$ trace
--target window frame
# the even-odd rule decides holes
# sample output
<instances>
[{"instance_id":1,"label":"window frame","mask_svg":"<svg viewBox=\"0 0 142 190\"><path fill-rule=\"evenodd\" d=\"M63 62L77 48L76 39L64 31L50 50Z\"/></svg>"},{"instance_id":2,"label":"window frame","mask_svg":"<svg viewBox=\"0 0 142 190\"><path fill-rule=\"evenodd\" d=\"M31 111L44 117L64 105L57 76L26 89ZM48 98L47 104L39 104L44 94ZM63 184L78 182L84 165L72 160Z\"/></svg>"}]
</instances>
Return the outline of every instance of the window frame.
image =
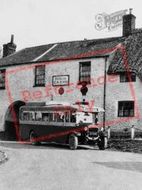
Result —
<instances>
[{"instance_id":1,"label":"window frame","mask_svg":"<svg viewBox=\"0 0 142 190\"><path fill-rule=\"evenodd\" d=\"M5 79L6 73L6 69L0 69L0 73L1 75L3 71L4 75L4 77L0 80L3 80L3 84L5 85L1 86L0 85L0 90L4 90L6 87L5 82L6 84ZM0 81L0 83L1 83L1 82Z\"/></svg>"},{"instance_id":2,"label":"window frame","mask_svg":"<svg viewBox=\"0 0 142 190\"><path fill-rule=\"evenodd\" d=\"M136 82L136 74L132 72L126 73L128 72L123 72L119 74L120 78L120 83L134 82ZM129 79L128 75L132 75L130 76L131 78L131 82ZM133 79L133 77L134 77L134 78Z\"/></svg>"},{"instance_id":3,"label":"window frame","mask_svg":"<svg viewBox=\"0 0 142 190\"><path fill-rule=\"evenodd\" d=\"M91 61L82 61L84 62L79 62L79 77L78 84L80 85L84 82L88 83L86 84L91 84ZM86 80L80 80L83 78L82 73L84 72L81 72L81 69L83 65L86 66L84 65L88 66L89 64L89 72L88 70L89 75L88 76L84 76L84 79L86 77L87 79L87 77L90 79Z\"/></svg>"},{"instance_id":4,"label":"window frame","mask_svg":"<svg viewBox=\"0 0 142 190\"><path fill-rule=\"evenodd\" d=\"M118 117L134 117L135 115L135 102L131 100L130 101L128 100L124 101L118 101ZM129 107L133 106L131 107L133 108L129 109L127 108L126 105L123 104L127 104L131 103L133 104ZM131 110L132 112L134 114L131 114ZM119 113L122 111L122 114ZM122 109L119 108L123 107L122 108ZM128 112L128 114L125 113ZM121 104L123 105L120 105Z\"/></svg>"},{"instance_id":5,"label":"window frame","mask_svg":"<svg viewBox=\"0 0 142 190\"><path fill-rule=\"evenodd\" d=\"M45 65L36 65L34 69L34 79L35 77L34 82L34 87L45 87L45 81L46 83L45 78ZM37 74L38 67L39 69L40 67L44 68L44 73L40 74ZM40 76L43 76L44 83L41 83L41 84L37 82L38 80L39 75Z\"/></svg>"}]
</instances>

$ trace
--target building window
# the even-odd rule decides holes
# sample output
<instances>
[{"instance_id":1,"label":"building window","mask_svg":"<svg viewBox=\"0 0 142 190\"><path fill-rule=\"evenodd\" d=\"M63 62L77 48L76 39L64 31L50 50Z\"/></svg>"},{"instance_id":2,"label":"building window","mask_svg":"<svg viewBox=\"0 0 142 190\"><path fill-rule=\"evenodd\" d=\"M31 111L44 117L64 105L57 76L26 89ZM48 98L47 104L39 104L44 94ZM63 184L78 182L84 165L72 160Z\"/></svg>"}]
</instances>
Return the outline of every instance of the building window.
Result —
<instances>
[{"instance_id":1,"label":"building window","mask_svg":"<svg viewBox=\"0 0 142 190\"><path fill-rule=\"evenodd\" d=\"M5 76L6 70L4 69L2 70L0 70L0 89L5 89Z\"/></svg>"},{"instance_id":2,"label":"building window","mask_svg":"<svg viewBox=\"0 0 142 190\"><path fill-rule=\"evenodd\" d=\"M45 65L38 65L40 66L36 66L35 69L35 86L45 86Z\"/></svg>"},{"instance_id":3,"label":"building window","mask_svg":"<svg viewBox=\"0 0 142 190\"><path fill-rule=\"evenodd\" d=\"M134 101L119 101L118 104L118 117L134 117Z\"/></svg>"},{"instance_id":4,"label":"building window","mask_svg":"<svg viewBox=\"0 0 142 190\"><path fill-rule=\"evenodd\" d=\"M136 77L135 73L121 73L120 76L120 82L135 82L136 81ZM131 79L131 80L130 81L130 79Z\"/></svg>"},{"instance_id":5,"label":"building window","mask_svg":"<svg viewBox=\"0 0 142 190\"><path fill-rule=\"evenodd\" d=\"M91 62L80 62L79 65L79 84L81 84L83 82L87 82L87 84L90 84L91 82Z\"/></svg>"}]
</instances>

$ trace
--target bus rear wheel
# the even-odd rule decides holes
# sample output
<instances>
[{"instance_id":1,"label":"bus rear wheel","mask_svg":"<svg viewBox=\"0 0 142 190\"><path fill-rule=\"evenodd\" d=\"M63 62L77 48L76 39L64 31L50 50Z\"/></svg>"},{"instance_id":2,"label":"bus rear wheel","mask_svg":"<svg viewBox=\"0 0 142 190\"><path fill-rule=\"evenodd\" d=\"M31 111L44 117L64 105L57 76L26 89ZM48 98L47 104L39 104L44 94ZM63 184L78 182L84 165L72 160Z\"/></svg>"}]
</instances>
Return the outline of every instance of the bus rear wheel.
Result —
<instances>
[{"instance_id":1,"label":"bus rear wheel","mask_svg":"<svg viewBox=\"0 0 142 190\"><path fill-rule=\"evenodd\" d=\"M36 138L37 138L37 137L34 131L31 131L29 137L30 143L33 145L39 145L41 143L39 142L38 142Z\"/></svg>"},{"instance_id":2,"label":"bus rear wheel","mask_svg":"<svg viewBox=\"0 0 142 190\"><path fill-rule=\"evenodd\" d=\"M73 134L69 136L69 146L71 150L76 150L78 146L78 137L75 135Z\"/></svg>"}]
</instances>

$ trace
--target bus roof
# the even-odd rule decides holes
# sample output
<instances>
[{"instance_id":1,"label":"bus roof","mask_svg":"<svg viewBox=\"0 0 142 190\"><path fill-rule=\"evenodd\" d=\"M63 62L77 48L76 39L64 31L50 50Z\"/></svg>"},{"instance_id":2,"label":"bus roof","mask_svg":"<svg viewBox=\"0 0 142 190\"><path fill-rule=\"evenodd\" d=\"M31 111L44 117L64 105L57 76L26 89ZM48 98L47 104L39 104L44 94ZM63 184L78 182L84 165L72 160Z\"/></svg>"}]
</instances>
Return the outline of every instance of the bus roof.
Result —
<instances>
[{"instance_id":1,"label":"bus roof","mask_svg":"<svg viewBox=\"0 0 142 190\"><path fill-rule=\"evenodd\" d=\"M70 111L85 112L96 113L100 112L104 112L104 109L99 107L92 106L90 107L87 105L80 105L72 104L68 102L59 102L51 101L49 102L30 102L20 108L21 109L24 111Z\"/></svg>"},{"instance_id":2,"label":"bus roof","mask_svg":"<svg viewBox=\"0 0 142 190\"><path fill-rule=\"evenodd\" d=\"M69 106L57 105L41 106L37 105L39 106L34 106L24 105L26 106L22 106L20 109L24 111L56 111L54 112L59 111L77 111L77 108L73 107L74 106Z\"/></svg>"}]
</instances>

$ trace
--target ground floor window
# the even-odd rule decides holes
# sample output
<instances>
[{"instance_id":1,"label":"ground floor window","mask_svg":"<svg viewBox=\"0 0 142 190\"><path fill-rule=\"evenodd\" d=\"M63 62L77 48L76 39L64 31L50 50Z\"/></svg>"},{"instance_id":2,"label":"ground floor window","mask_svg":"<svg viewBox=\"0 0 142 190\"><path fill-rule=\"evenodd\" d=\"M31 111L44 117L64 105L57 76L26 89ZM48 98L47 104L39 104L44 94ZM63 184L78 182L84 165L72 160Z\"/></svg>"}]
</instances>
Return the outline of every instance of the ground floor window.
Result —
<instances>
[{"instance_id":1,"label":"ground floor window","mask_svg":"<svg viewBox=\"0 0 142 190\"><path fill-rule=\"evenodd\" d=\"M119 101L118 104L118 117L133 117L134 115L134 101Z\"/></svg>"}]
</instances>

